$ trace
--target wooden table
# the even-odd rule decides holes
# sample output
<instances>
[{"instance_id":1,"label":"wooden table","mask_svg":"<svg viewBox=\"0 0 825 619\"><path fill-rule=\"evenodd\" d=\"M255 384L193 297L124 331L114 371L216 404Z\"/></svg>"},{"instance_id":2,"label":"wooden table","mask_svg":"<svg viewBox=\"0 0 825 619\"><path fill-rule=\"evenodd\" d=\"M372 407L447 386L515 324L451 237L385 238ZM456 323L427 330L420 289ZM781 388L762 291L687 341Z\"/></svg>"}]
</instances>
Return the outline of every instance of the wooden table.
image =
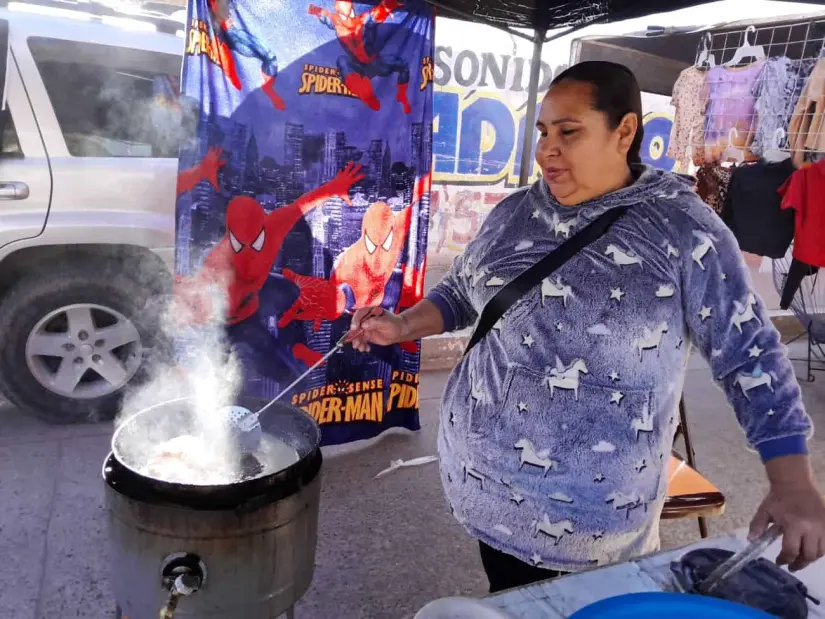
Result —
<instances>
[{"instance_id":1,"label":"wooden table","mask_svg":"<svg viewBox=\"0 0 825 619\"><path fill-rule=\"evenodd\" d=\"M746 547L746 532L742 531L734 535L713 539L707 539L687 547L674 550L665 551L630 562L597 569L517 589L488 597L485 602L503 610L515 619L563 619L590 604L603 599L624 594L642 592L676 591L677 587L669 569L671 562L677 560L686 552L700 547L714 547L736 551ZM825 558L819 562L794 575L808 586L811 596L824 602L822 607L809 603L809 618L814 619L825 619ZM774 560L779 552L780 542L768 548L764 556Z\"/></svg>"}]
</instances>

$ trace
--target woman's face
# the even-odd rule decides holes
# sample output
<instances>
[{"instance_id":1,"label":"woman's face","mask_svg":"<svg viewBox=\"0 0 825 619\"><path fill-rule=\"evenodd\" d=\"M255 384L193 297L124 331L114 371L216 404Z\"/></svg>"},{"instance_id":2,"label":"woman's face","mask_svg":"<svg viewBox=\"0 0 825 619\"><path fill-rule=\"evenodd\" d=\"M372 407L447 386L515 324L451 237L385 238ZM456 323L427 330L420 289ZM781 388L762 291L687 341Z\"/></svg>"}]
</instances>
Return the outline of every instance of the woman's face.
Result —
<instances>
[{"instance_id":1,"label":"woman's face","mask_svg":"<svg viewBox=\"0 0 825 619\"><path fill-rule=\"evenodd\" d=\"M606 116L593 108L592 86L586 83L569 80L554 85L542 101L537 127L540 135L537 146L536 159L551 193L561 205L572 206L626 186L630 174L626 159L639 123L635 114L627 114L615 129L610 129Z\"/></svg>"}]
</instances>

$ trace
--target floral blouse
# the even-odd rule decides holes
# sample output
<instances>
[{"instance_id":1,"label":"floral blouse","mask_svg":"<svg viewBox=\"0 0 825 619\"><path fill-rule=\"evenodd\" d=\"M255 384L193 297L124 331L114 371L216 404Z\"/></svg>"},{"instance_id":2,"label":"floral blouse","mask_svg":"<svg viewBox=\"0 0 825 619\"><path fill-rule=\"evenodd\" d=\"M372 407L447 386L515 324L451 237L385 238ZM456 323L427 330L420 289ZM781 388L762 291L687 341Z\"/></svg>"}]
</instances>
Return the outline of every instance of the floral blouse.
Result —
<instances>
[{"instance_id":1,"label":"floral blouse","mask_svg":"<svg viewBox=\"0 0 825 619\"><path fill-rule=\"evenodd\" d=\"M667 156L677 161L680 170L686 170L692 156L695 165L701 165L704 160L704 112L707 99L707 77L706 73L694 67L689 67L682 72L674 85L671 102L675 109L675 114L671 132Z\"/></svg>"}]
</instances>

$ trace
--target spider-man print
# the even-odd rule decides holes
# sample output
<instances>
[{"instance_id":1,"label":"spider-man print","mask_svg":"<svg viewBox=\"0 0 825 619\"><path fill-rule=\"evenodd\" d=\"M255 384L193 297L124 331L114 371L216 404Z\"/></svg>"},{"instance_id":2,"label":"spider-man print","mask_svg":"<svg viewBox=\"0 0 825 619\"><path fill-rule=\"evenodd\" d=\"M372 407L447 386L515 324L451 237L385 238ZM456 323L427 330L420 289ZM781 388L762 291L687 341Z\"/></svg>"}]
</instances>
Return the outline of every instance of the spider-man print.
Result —
<instances>
[{"instance_id":1,"label":"spider-man print","mask_svg":"<svg viewBox=\"0 0 825 619\"><path fill-rule=\"evenodd\" d=\"M228 203L226 217L226 234L206 258L198 274L191 278L177 278L176 293L197 317L210 312L206 295L209 286L216 284L227 289L228 304L226 318L230 340L245 342L258 363L271 359L281 359L280 372L287 370L294 374L301 366L277 344L278 326L275 320L267 320L257 315L261 302L261 294L268 292L275 307L286 304L284 311L294 301L274 292L275 284L271 271L286 237L298 221L333 197L339 197L350 204L349 192L353 184L363 179L360 166L350 164L331 181L306 194L291 204L267 214L259 202L249 196L237 196ZM205 179L212 183L220 164L221 150L211 150L202 163L183 180L190 184ZM315 356L306 346L299 344L292 351L296 357L305 360ZM264 376L273 375L267 371Z\"/></svg>"},{"instance_id":2,"label":"spider-man print","mask_svg":"<svg viewBox=\"0 0 825 619\"><path fill-rule=\"evenodd\" d=\"M231 52L260 61L263 80L261 87L276 109L283 111L285 107L283 100L275 91L274 86L278 73L278 62L275 53L244 25L238 23L232 16L230 6L230 0L208 0L209 7L216 29L220 34L218 45L221 68L229 80L237 90L241 90L242 86Z\"/></svg>"},{"instance_id":3,"label":"spider-man print","mask_svg":"<svg viewBox=\"0 0 825 619\"><path fill-rule=\"evenodd\" d=\"M357 15L351 0L337 0L334 4L334 12L314 5L309 6L308 12L334 31L345 53L337 59L337 65L345 86L372 110L380 110L380 104L373 90L371 80L376 77L386 77L397 73L397 86L396 99L406 114L410 114L412 110L407 93L410 77L409 63L402 57L389 54L381 55L381 45L377 36L378 24L383 24L402 3L397 0L385 0L370 10Z\"/></svg>"},{"instance_id":4,"label":"spider-man print","mask_svg":"<svg viewBox=\"0 0 825 619\"><path fill-rule=\"evenodd\" d=\"M177 192L178 196L190 192L203 181L205 181L212 185L216 192L220 190L218 178L218 173L226 162L222 159L223 151L221 148L210 148L201 162L179 173L177 181Z\"/></svg>"},{"instance_id":5,"label":"spider-man print","mask_svg":"<svg viewBox=\"0 0 825 619\"><path fill-rule=\"evenodd\" d=\"M329 280L298 274L285 268L283 275L300 289L300 295L293 305L285 312L278 323L283 328L294 320L313 321L315 330L320 328L322 321L331 321L338 318L346 311L353 311L359 308L385 304L385 289L395 270L407 241L413 207L409 206L396 213L384 202L376 202L368 208L363 218L361 238L341 253L336 260ZM403 265L402 270L402 283L400 301L389 309L400 310L415 304L423 296L423 271L417 271L413 266ZM413 205L429 190L430 178L429 174L417 182L413 200ZM415 346L405 345L405 349L415 349Z\"/></svg>"}]
</instances>

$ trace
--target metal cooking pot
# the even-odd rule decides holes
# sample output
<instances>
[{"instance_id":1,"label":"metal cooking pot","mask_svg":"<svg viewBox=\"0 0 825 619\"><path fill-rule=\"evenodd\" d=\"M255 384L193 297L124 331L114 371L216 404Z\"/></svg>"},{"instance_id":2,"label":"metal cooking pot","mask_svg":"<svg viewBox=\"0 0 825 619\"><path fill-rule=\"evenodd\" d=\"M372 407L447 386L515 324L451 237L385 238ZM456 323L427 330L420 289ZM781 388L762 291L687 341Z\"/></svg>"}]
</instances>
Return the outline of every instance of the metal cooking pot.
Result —
<instances>
[{"instance_id":1,"label":"metal cooking pot","mask_svg":"<svg viewBox=\"0 0 825 619\"><path fill-rule=\"evenodd\" d=\"M192 408L195 401L191 398L182 398L151 407L130 417L117 428L112 439L112 451L106 462L104 473L108 483L120 492L153 502L164 502L200 509L232 509L240 507L251 499L264 500L263 494L274 500L288 495L309 478L314 477L320 467L320 430L313 418L300 409L281 403L275 403L262 421L262 430L294 448L298 453L298 462L284 469L272 470L264 461L262 470L235 483L218 485L193 485L170 482L162 479L150 477L143 473L148 456L147 446L156 446L182 435L195 433L198 427ZM237 405L257 411L265 402L253 399L239 399Z\"/></svg>"},{"instance_id":2,"label":"metal cooking pot","mask_svg":"<svg viewBox=\"0 0 825 619\"><path fill-rule=\"evenodd\" d=\"M183 434L192 434L196 425L189 398L148 408L123 422L116 431L103 468L110 531L112 578L120 614L131 619L156 619L160 608L166 617L193 617L213 619L270 619L290 611L311 585L314 568L321 475L320 431L315 421L301 409L277 403L262 420L263 430L298 451L298 461L279 471L264 460L240 481L221 485L190 485L165 481L141 473L148 455L147 446L161 444ZM241 398L237 404L255 411L264 403Z\"/></svg>"}]
</instances>

